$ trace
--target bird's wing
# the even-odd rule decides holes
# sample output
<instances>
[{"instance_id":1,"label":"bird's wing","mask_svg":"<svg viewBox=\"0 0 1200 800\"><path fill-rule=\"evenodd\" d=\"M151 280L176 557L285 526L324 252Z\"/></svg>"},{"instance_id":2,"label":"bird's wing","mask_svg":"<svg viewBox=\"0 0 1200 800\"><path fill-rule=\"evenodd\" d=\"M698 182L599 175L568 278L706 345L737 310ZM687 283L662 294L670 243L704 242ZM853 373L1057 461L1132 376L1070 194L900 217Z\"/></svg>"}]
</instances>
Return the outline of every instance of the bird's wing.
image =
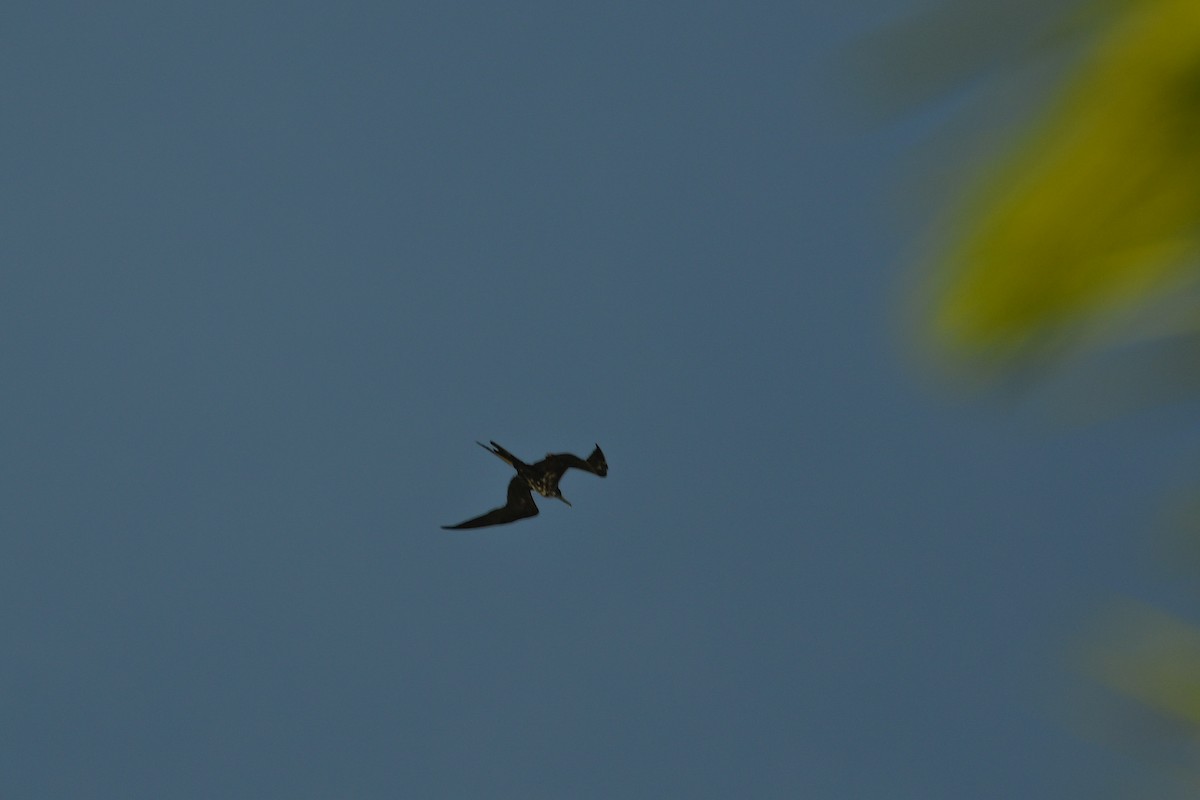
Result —
<instances>
[{"instance_id":1,"label":"bird's wing","mask_svg":"<svg viewBox=\"0 0 1200 800\"><path fill-rule=\"evenodd\" d=\"M544 459L533 466L534 470L543 470L553 472L559 479L570 468L575 468L596 474L602 477L607 474L607 464L601 469L571 453L559 453L555 454L548 454Z\"/></svg>"},{"instance_id":2,"label":"bird's wing","mask_svg":"<svg viewBox=\"0 0 1200 800\"><path fill-rule=\"evenodd\" d=\"M525 481L519 477L514 477L509 484L507 492L507 502L505 506L490 511L480 516L453 526L441 526L445 529L468 529L508 523L521 519L537 515L539 511L532 498L532 493Z\"/></svg>"}]
</instances>

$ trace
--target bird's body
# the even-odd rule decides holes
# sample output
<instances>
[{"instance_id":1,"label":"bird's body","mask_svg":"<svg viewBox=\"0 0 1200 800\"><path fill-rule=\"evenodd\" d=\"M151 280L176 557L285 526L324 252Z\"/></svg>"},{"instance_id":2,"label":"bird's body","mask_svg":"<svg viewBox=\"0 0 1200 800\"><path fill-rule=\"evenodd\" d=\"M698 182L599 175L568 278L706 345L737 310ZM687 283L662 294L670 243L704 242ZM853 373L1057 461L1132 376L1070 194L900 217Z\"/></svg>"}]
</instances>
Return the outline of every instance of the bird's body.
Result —
<instances>
[{"instance_id":1,"label":"bird's body","mask_svg":"<svg viewBox=\"0 0 1200 800\"><path fill-rule=\"evenodd\" d=\"M446 529L466 529L508 523L539 514L531 493L535 491L543 496L557 498L570 505L559 490L559 482L568 468L577 468L603 477L607 475L607 462L598 444L586 460L569 453L549 454L542 460L531 465L522 461L493 441L490 445L478 444L516 469L517 474L508 485L506 505L454 526L441 526Z\"/></svg>"}]
</instances>

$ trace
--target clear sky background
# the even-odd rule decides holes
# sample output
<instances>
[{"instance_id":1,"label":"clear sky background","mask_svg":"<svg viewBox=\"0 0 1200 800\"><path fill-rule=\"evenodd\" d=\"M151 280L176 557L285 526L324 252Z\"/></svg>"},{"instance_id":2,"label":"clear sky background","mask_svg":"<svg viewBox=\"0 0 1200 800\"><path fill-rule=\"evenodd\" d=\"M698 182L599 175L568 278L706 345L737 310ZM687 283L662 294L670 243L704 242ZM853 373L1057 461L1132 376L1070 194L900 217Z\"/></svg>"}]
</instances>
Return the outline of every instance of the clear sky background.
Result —
<instances>
[{"instance_id":1,"label":"clear sky background","mask_svg":"<svg viewBox=\"0 0 1200 800\"><path fill-rule=\"evenodd\" d=\"M1134 767L1068 730L1053 700L1070 680L1061 653L1104 596L1137 583L1138 533L1157 493L1189 455L1157 422L1056 430L1003 403L952 404L913 372L897 339L905 238L890 222L912 125L866 129L851 122L846 47L905 3L464 3L20 3L4 11L0 301L0 452L0 796L16 798L284 798L501 797L1093 798L1129 779ZM609 477L570 472L562 485L574 508L543 501L541 516L510 526L454 533L438 529L500 505L511 471L473 443L493 439L524 458L604 447Z\"/></svg>"}]
</instances>

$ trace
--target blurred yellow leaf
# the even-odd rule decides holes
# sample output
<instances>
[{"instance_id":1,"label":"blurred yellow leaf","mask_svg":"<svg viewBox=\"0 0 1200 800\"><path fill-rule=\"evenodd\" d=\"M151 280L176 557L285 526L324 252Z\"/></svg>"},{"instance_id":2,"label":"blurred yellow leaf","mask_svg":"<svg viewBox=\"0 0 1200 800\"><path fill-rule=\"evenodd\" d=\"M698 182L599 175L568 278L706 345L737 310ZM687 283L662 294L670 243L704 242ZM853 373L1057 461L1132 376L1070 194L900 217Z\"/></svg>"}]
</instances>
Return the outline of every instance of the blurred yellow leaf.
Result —
<instances>
[{"instance_id":1,"label":"blurred yellow leaf","mask_svg":"<svg viewBox=\"0 0 1200 800\"><path fill-rule=\"evenodd\" d=\"M1097 650L1090 660L1090 667L1102 683L1187 726L1194 736L1200 734L1200 631L1190 624L1149 606L1129 604L1114 615L1111 632L1119 642L1119 647Z\"/></svg>"},{"instance_id":2,"label":"blurred yellow leaf","mask_svg":"<svg viewBox=\"0 0 1200 800\"><path fill-rule=\"evenodd\" d=\"M987 178L957 227L938 274L939 287L932 322L935 339L959 355L1003 360L1035 350L1073 324L1099 321L1109 312L1136 304L1196 268L1200 220L1200 3L1195 0L1142 0L1112 16L1061 99L1026 141Z\"/></svg>"},{"instance_id":3,"label":"blurred yellow leaf","mask_svg":"<svg viewBox=\"0 0 1200 800\"><path fill-rule=\"evenodd\" d=\"M922 323L936 347L948 351L955 363L992 373L1038 363L1068 346L1095 342L1098 335L1118 333L1127 341L1134 312L1172 315L1153 330L1149 347L1124 347L1132 361L1096 394L1130 408L1143 397L1194 391L1195 358L1200 346L1200 240L1200 0L1086 0L1067 16L1092 32L1064 88L1013 149L992 164L953 219L932 266L932 309ZM1089 649L1085 668L1150 723L1133 734L1150 733L1150 750L1167 750L1177 743L1187 756L1177 761L1187 783L1200 788L1200 628L1149 606L1126 604L1106 625L1105 643Z\"/></svg>"}]
</instances>

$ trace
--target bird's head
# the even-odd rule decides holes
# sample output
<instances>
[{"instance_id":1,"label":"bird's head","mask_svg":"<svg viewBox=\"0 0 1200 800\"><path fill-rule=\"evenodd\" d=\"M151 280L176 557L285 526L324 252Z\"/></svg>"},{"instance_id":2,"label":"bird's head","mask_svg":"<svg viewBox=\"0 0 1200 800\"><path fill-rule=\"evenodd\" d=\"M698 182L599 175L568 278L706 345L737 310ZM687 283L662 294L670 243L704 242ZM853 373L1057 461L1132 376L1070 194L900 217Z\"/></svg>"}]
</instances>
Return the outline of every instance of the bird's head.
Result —
<instances>
[{"instance_id":1,"label":"bird's head","mask_svg":"<svg viewBox=\"0 0 1200 800\"><path fill-rule=\"evenodd\" d=\"M606 476L608 471L608 466L604 455L598 444L597 444L591 454L587 457L586 461L595 473L602 477Z\"/></svg>"},{"instance_id":2,"label":"bird's head","mask_svg":"<svg viewBox=\"0 0 1200 800\"><path fill-rule=\"evenodd\" d=\"M552 491L552 492L549 496L553 497L560 500L569 506L573 505L562 495L560 490L556 486Z\"/></svg>"}]
</instances>

